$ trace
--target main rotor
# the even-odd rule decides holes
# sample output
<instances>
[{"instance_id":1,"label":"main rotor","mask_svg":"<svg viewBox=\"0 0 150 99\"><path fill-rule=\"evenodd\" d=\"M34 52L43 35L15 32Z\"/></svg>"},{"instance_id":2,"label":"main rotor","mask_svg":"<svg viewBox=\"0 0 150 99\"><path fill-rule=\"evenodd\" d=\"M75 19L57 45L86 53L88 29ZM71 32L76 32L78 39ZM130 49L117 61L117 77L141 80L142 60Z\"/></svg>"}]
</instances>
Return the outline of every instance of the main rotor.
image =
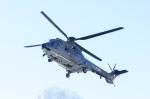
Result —
<instances>
[{"instance_id":1,"label":"main rotor","mask_svg":"<svg viewBox=\"0 0 150 99\"><path fill-rule=\"evenodd\" d=\"M50 17L48 17L42 10L41 13L54 27L61 33L66 37L68 42L72 42L77 46L83 51L96 59L100 61L102 61L102 59L101 59L95 55L84 48L75 42L75 41L80 40L85 40L93 38L99 36L113 32L119 30L123 29L123 27L119 27L109 30L101 32L86 36L78 38L72 37L68 37L66 33L55 24ZM43 44L47 44L46 43L35 45L25 46L26 48L31 47L42 46Z\"/></svg>"},{"instance_id":2,"label":"main rotor","mask_svg":"<svg viewBox=\"0 0 150 99\"><path fill-rule=\"evenodd\" d=\"M72 37L68 37L66 33L64 32L63 31L63 30L58 27L52 20L51 18L46 15L42 10L41 13L52 25L56 28L66 37L68 41L74 41L81 40L85 40L99 36L109 33L122 29L124 28L122 27L115 28L107 31L106 31L94 34L82 37L78 38Z\"/></svg>"}]
</instances>

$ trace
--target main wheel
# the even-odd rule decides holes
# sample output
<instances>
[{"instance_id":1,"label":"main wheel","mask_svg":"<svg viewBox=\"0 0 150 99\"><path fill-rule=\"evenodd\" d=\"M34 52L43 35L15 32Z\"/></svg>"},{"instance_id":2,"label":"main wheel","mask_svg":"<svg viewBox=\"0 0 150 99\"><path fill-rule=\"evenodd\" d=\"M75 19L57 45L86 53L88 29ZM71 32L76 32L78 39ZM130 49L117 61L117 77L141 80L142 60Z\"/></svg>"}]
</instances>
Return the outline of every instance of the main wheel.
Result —
<instances>
[{"instance_id":1,"label":"main wheel","mask_svg":"<svg viewBox=\"0 0 150 99\"><path fill-rule=\"evenodd\" d=\"M68 74L67 72L66 77L69 78L70 76L69 72Z\"/></svg>"},{"instance_id":2,"label":"main wheel","mask_svg":"<svg viewBox=\"0 0 150 99\"><path fill-rule=\"evenodd\" d=\"M100 80L102 77L103 76L100 76Z\"/></svg>"},{"instance_id":3,"label":"main wheel","mask_svg":"<svg viewBox=\"0 0 150 99\"><path fill-rule=\"evenodd\" d=\"M50 59L48 59L48 62L52 62L52 60Z\"/></svg>"},{"instance_id":4,"label":"main wheel","mask_svg":"<svg viewBox=\"0 0 150 99\"><path fill-rule=\"evenodd\" d=\"M82 69L83 73L87 73L87 72L86 68L84 68Z\"/></svg>"}]
</instances>

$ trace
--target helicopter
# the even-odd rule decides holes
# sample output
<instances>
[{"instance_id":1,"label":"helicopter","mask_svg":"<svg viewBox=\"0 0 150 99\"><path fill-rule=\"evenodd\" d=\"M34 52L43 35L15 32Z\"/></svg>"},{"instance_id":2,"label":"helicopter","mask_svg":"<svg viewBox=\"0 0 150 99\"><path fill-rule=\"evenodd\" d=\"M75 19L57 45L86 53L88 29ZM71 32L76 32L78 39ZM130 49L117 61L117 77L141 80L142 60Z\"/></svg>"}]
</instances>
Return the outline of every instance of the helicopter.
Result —
<instances>
[{"instance_id":1,"label":"helicopter","mask_svg":"<svg viewBox=\"0 0 150 99\"><path fill-rule=\"evenodd\" d=\"M50 39L48 42L40 44L25 46L23 47L28 48L40 46L44 53L42 57L47 56L49 62L55 61L57 63L66 70L66 77L69 78L71 73L85 73L88 71L90 71L100 76L100 78L104 77L107 83L112 84L114 84L114 80L117 76L129 72L126 70L119 70L115 69L116 65L112 68L111 67L108 63L110 70L111 68L111 72L109 73L106 71L102 69L93 63L89 60L85 58L82 52L84 52L89 55L98 60L98 61L102 61L102 59L92 53L74 41L81 40L85 40L93 38L99 36L109 33L117 31L123 29L123 27L120 27L109 30L94 34L78 38L72 37L68 37L66 33L55 24L53 20L49 17L47 15L44 11L41 11L41 14L57 29L61 34L65 36L67 40L65 41L59 38L54 39Z\"/></svg>"}]
</instances>

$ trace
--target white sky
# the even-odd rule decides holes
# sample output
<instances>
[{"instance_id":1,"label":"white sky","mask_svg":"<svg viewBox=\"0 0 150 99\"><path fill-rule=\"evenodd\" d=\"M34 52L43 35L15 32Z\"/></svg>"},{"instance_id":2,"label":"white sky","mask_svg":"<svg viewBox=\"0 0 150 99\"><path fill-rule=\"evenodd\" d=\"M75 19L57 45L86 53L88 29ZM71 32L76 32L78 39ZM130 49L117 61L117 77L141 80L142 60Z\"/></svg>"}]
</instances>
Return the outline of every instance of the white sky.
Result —
<instances>
[{"instance_id":1,"label":"white sky","mask_svg":"<svg viewBox=\"0 0 150 99\"><path fill-rule=\"evenodd\" d=\"M60 88L52 87L51 88L47 88L47 89L42 92L44 93L39 94L38 99L84 99L82 98L77 94L69 90L64 90Z\"/></svg>"},{"instance_id":2,"label":"white sky","mask_svg":"<svg viewBox=\"0 0 150 99\"><path fill-rule=\"evenodd\" d=\"M56 87L67 90L70 90L76 93L85 99L127 99L131 98L136 99L146 98L150 97L149 93L150 89L149 83L150 83L149 73L150 67L150 43L150 28L149 30L150 22L150 0L115 0L111 1L105 0L57 0L27 0L23 1L17 0L7 0L3 1L1 0L0 3L0 50L0 99L37 99L39 94L49 87ZM47 42L49 39L58 37L66 40L40 13L41 10L45 11L69 36L81 37L87 35L122 26L126 29L85 41L79 41L77 42L103 59L103 62L99 62L85 54L85 56L94 63L105 70L110 71L107 65L108 61L112 66L114 63L118 63L117 69L128 69L129 73L119 77L115 80L116 88L106 83L104 79L100 80L98 76L89 72L86 74L72 74L70 78L66 80L65 74L65 70L60 67L55 63L47 63L47 57L43 58L41 48L24 49L23 45L37 44Z\"/></svg>"}]
</instances>

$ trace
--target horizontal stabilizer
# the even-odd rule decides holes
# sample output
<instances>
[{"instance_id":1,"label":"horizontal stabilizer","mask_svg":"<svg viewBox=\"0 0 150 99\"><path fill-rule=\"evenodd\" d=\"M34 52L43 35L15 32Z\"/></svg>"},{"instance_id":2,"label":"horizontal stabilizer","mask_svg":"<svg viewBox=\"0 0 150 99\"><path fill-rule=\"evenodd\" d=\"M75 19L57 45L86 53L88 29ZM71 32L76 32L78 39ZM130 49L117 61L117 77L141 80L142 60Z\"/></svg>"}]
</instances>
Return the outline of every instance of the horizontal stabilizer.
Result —
<instances>
[{"instance_id":1,"label":"horizontal stabilizer","mask_svg":"<svg viewBox=\"0 0 150 99\"><path fill-rule=\"evenodd\" d=\"M119 71L118 70L114 70L113 73L117 76L121 74L127 73L128 71L127 70L123 70Z\"/></svg>"}]
</instances>

